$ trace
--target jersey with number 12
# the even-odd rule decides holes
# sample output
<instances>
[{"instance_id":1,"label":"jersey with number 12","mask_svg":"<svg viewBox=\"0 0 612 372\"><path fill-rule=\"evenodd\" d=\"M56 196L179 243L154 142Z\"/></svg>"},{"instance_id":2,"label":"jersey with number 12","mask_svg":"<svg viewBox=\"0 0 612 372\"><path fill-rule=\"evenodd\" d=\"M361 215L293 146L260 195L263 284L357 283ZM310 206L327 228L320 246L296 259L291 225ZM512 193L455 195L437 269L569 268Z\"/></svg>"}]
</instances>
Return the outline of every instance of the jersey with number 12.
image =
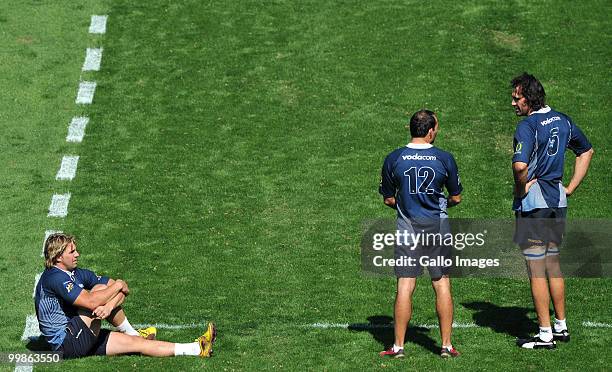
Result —
<instances>
[{"instance_id":1,"label":"jersey with number 12","mask_svg":"<svg viewBox=\"0 0 612 372\"><path fill-rule=\"evenodd\" d=\"M451 154L428 144L410 144L405 147L397 149L387 156L383 165L379 190L384 198L395 197L398 217L406 219L421 218L447 218L447 198L444 193L445 187L449 195L457 195L461 193L462 189L455 160Z\"/></svg>"}]
</instances>

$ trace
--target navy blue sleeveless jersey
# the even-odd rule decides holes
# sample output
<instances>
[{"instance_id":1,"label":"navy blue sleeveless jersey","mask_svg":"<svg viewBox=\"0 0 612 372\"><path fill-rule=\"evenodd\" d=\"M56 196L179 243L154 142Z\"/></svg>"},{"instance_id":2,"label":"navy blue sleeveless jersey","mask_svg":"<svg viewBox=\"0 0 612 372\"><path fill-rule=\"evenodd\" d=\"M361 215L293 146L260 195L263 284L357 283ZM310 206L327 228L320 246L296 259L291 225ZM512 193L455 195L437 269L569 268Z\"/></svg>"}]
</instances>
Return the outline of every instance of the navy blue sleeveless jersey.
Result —
<instances>
[{"instance_id":1,"label":"navy blue sleeveless jersey","mask_svg":"<svg viewBox=\"0 0 612 372\"><path fill-rule=\"evenodd\" d=\"M514 198L513 210L527 212L535 209L546 208L560 208L567 207L566 195L562 183L565 153L567 148L571 149L577 156L591 149L591 145L585 136L569 117L547 106L533 113L517 124L514 137L514 151L513 162L523 162L528 164L528 181L537 178L537 182L533 184L528 193L523 199Z\"/></svg>"},{"instance_id":2,"label":"navy blue sleeveless jersey","mask_svg":"<svg viewBox=\"0 0 612 372\"><path fill-rule=\"evenodd\" d=\"M423 218L447 218L447 198L442 190L446 188L450 196L459 195L462 189L455 160L451 154L428 144L410 144L405 147L395 150L386 157L383 166L379 191L384 198L395 197L398 217L406 219Z\"/></svg>"},{"instance_id":3,"label":"navy blue sleeveless jersey","mask_svg":"<svg viewBox=\"0 0 612 372\"><path fill-rule=\"evenodd\" d=\"M83 289L90 290L97 284L108 284L109 277L98 276L91 271L84 269L77 268L72 272L66 272L56 267L52 267L45 270L42 274L36 287L35 296L35 307L41 333L54 350L58 350L64 340L66 325L71 318L77 315L78 309L73 304Z\"/></svg>"}]
</instances>

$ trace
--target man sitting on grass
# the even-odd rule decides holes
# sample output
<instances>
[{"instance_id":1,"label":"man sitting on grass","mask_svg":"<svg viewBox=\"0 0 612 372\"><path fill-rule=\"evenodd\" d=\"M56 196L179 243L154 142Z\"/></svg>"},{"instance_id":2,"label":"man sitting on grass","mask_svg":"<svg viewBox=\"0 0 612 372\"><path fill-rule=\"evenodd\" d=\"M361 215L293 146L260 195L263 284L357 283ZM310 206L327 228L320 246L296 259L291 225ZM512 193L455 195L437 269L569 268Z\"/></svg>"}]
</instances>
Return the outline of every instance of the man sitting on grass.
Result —
<instances>
[{"instance_id":1,"label":"man sitting on grass","mask_svg":"<svg viewBox=\"0 0 612 372\"><path fill-rule=\"evenodd\" d=\"M115 355L133 353L159 357L166 356L192 355L205 358L212 355L212 347L215 340L216 330L213 323L208 323L206 332L191 343L173 343L155 340L156 329L152 327L137 331L130 325L121 306L129 292L128 284L119 278L115 280L102 276L98 276L90 270L77 268L79 254L74 237L63 234L51 234L46 241L44 249L45 269L36 287L35 300L35 307L41 333L54 350L63 353L64 358L78 358L93 355ZM114 332L101 328L101 319L106 319L120 331Z\"/></svg>"}]
</instances>

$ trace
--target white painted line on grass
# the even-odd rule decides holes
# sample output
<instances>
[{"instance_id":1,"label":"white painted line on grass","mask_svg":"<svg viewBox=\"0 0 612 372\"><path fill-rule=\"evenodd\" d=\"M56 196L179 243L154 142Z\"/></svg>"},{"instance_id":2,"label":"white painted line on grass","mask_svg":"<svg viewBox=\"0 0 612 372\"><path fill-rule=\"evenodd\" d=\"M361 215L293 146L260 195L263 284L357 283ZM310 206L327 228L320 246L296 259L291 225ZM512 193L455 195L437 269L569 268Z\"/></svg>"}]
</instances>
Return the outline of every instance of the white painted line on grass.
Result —
<instances>
[{"instance_id":1,"label":"white painted line on grass","mask_svg":"<svg viewBox=\"0 0 612 372\"><path fill-rule=\"evenodd\" d=\"M92 104L96 86L96 82L81 81L79 85L79 89L77 95L76 101L74 101L78 104Z\"/></svg>"},{"instance_id":2,"label":"white painted line on grass","mask_svg":"<svg viewBox=\"0 0 612 372\"><path fill-rule=\"evenodd\" d=\"M41 257L44 257L44 253L45 245L46 241L50 235L57 233L62 233L62 231L54 230L46 230L45 232L45 236L42 244Z\"/></svg>"},{"instance_id":3,"label":"white painted line on grass","mask_svg":"<svg viewBox=\"0 0 612 372\"><path fill-rule=\"evenodd\" d=\"M101 63L103 48L86 48L86 57L81 71L99 71Z\"/></svg>"},{"instance_id":4,"label":"white painted line on grass","mask_svg":"<svg viewBox=\"0 0 612 372\"><path fill-rule=\"evenodd\" d=\"M68 129L68 134L66 138L66 142L82 142L85 132L86 127L89 121L89 117L74 117L71 122Z\"/></svg>"},{"instance_id":5,"label":"white painted line on grass","mask_svg":"<svg viewBox=\"0 0 612 372\"><path fill-rule=\"evenodd\" d=\"M35 298L36 288L41 277L42 273L37 273L35 277L33 293L32 294L32 298Z\"/></svg>"},{"instance_id":6,"label":"white painted line on grass","mask_svg":"<svg viewBox=\"0 0 612 372\"><path fill-rule=\"evenodd\" d=\"M40 336L41 335L36 315L28 315L26 319L26 323L24 331L21 338L22 341L27 341L31 339L29 338L35 338Z\"/></svg>"},{"instance_id":7,"label":"white painted line on grass","mask_svg":"<svg viewBox=\"0 0 612 372\"><path fill-rule=\"evenodd\" d=\"M359 329L382 329L393 328L393 324L380 324L358 323L353 324L345 323L315 323L307 325L308 328L330 329L335 328L346 329L350 328ZM473 323L453 323L453 328L477 328L481 327ZM414 327L425 328L429 329L438 328L437 324L434 325L430 324L422 324L418 325L410 325L410 327Z\"/></svg>"},{"instance_id":8,"label":"white painted line on grass","mask_svg":"<svg viewBox=\"0 0 612 372\"><path fill-rule=\"evenodd\" d=\"M351 324L347 323L315 323L306 325L307 328L328 329L380 329L392 329L394 324L380 324L358 323ZM612 328L612 324L599 322L583 321L582 326L590 328ZM453 323L453 328L488 328L486 327L480 326L474 323ZM436 329L440 326L436 324L420 324L415 325L411 325L408 327L415 327L431 329Z\"/></svg>"},{"instance_id":9,"label":"white painted line on grass","mask_svg":"<svg viewBox=\"0 0 612 372\"><path fill-rule=\"evenodd\" d=\"M53 194L51 202L49 209L48 217L65 217L68 212L68 206L71 194L67 193L68 194Z\"/></svg>"},{"instance_id":10,"label":"white painted line on grass","mask_svg":"<svg viewBox=\"0 0 612 372\"><path fill-rule=\"evenodd\" d=\"M33 370L33 366L31 365L16 365L15 370L13 371L18 372L32 372Z\"/></svg>"},{"instance_id":11,"label":"white painted line on grass","mask_svg":"<svg viewBox=\"0 0 612 372\"><path fill-rule=\"evenodd\" d=\"M80 156L64 156L62 160L60 168L56 176L56 180L71 180L75 178L79 157Z\"/></svg>"},{"instance_id":12,"label":"white painted line on grass","mask_svg":"<svg viewBox=\"0 0 612 372\"><path fill-rule=\"evenodd\" d=\"M138 328L157 327L155 328L162 329L174 330L181 329L186 329L201 328L206 327L207 323L198 323L176 324L154 323L156 324L134 324L133 327Z\"/></svg>"},{"instance_id":13,"label":"white painted line on grass","mask_svg":"<svg viewBox=\"0 0 612 372\"><path fill-rule=\"evenodd\" d=\"M108 16L106 15L92 15L91 17L91 21L89 29L89 33L98 34L104 34L106 31L106 25Z\"/></svg>"}]
</instances>

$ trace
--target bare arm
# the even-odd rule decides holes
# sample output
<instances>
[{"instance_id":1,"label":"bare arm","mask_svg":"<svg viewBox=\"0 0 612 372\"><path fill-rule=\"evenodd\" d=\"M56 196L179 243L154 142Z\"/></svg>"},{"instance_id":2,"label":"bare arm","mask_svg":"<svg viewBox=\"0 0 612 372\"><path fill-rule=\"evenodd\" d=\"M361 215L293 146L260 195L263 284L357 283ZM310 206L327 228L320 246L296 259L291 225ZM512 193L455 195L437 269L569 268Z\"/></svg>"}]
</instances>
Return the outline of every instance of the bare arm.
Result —
<instances>
[{"instance_id":1,"label":"bare arm","mask_svg":"<svg viewBox=\"0 0 612 372\"><path fill-rule=\"evenodd\" d=\"M571 196L578 187L586 175L589 168L590 162L594 152L592 148L587 151L576 157L575 165L573 174L569 184L565 189L567 196Z\"/></svg>"},{"instance_id":2,"label":"bare arm","mask_svg":"<svg viewBox=\"0 0 612 372\"><path fill-rule=\"evenodd\" d=\"M129 288L127 282L123 280L119 279L114 280L116 279L109 278L109 280L107 284L105 285L109 286L113 285L115 282L120 281L122 285L121 293L123 293L126 298L129 294Z\"/></svg>"},{"instance_id":3,"label":"bare arm","mask_svg":"<svg viewBox=\"0 0 612 372\"><path fill-rule=\"evenodd\" d=\"M118 307L118 306L122 305L126 297L122 292L120 292L108 302L105 306L109 307L109 308L111 311Z\"/></svg>"},{"instance_id":4,"label":"bare arm","mask_svg":"<svg viewBox=\"0 0 612 372\"><path fill-rule=\"evenodd\" d=\"M530 187L538 180L536 179L529 181L527 180L528 174L528 167L527 163L521 162L513 162L513 168L514 178L515 182L514 195L519 198L523 198L528 192Z\"/></svg>"},{"instance_id":5,"label":"bare arm","mask_svg":"<svg viewBox=\"0 0 612 372\"><path fill-rule=\"evenodd\" d=\"M93 311L98 307L106 304L113 298L123 290L124 286L124 281L118 280L111 285L104 289L96 291L92 291L82 290L81 292L74 302L75 306Z\"/></svg>"},{"instance_id":6,"label":"bare arm","mask_svg":"<svg viewBox=\"0 0 612 372\"><path fill-rule=\"evenodd\" d=\"M105 319L112 314L113 310L121 305L125 299L125 295L121 292L114 297L105 305L99 306L91 312L98 318L101 319Z\"/></svg>"}]
</instances>

